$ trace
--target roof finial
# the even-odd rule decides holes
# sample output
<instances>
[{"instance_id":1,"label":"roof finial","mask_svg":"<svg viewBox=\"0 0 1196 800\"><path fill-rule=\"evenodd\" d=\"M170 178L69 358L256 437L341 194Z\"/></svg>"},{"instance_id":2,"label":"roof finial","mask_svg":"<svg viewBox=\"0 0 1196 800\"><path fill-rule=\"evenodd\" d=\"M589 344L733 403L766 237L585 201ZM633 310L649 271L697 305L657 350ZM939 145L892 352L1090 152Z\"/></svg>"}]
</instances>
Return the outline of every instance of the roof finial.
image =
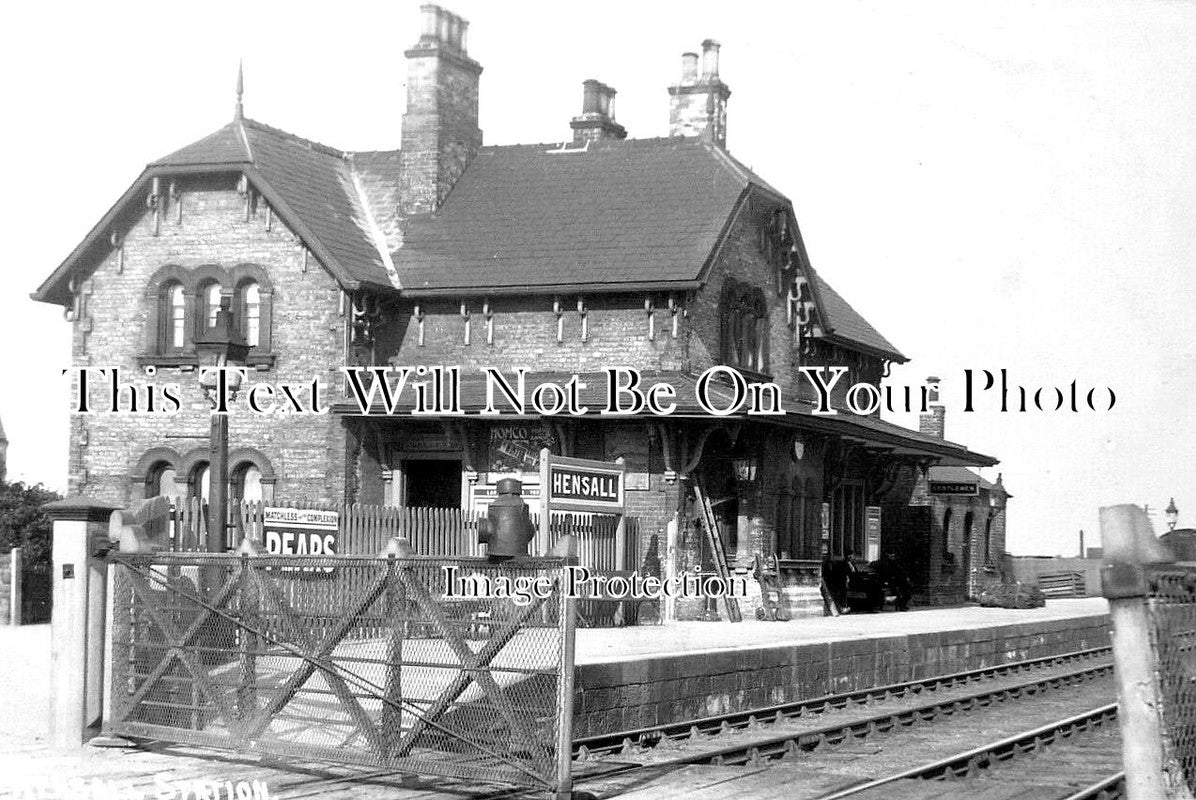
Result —
<instances>
[{"instance_id":1,"label":"roof finial","mask_svg":"<svg viewBox=\"0 0 1196 800\"><path fill-rule=\"evenodd\" d=\"M234 117L234 121L241 121L244 116L242 99L244 91L243 68L243 61L239 59L236 89L236 103Z\"/></svg>"}]
</instances>

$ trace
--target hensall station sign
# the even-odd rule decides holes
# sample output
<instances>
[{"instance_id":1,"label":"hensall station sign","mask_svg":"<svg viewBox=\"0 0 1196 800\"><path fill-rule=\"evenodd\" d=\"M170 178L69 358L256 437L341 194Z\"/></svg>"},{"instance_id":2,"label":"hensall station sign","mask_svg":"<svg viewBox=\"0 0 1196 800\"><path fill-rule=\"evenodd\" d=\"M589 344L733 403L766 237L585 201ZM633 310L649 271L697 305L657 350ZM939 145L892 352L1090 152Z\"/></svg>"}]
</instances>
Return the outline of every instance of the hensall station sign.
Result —
<instances>
[{"instance_id":1,"label":"hensall station sign","mask_svg":"<svg viewBox=\"0 0 1196 800\"><path fill-rule=\"evenodd\" d=\"M542 511L550 506L556 511L576 511L609 514L624 514L624 465L620 463L571 458L553 455L545 448L541 450L540 467L540 485L543 498Z\"/></svg>"},{"instance_id":2,"label":"hensall station sign","mask_svg":"<svg viewBox=\"0 0 1196 800\"><path fill-rule=\"evenodd\" d=\"M625 466L621 463L564 457L551 454L547 447L540 452L540 534L547 542L549 535L549 524L552 512L583 512L612 515L622 518L625 512Z\"/></svg>"}]
</instances>

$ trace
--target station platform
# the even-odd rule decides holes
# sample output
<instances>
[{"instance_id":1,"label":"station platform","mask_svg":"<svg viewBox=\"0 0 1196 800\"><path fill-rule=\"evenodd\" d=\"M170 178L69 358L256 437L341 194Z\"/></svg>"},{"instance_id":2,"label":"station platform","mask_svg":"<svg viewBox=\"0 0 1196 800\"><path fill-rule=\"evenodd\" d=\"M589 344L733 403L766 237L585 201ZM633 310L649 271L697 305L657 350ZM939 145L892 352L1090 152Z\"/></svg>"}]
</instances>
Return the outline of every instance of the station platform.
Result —
<instances>
[{"instance_id":1,"label":"station platform","mask_svg":"<svg viewBox=\"0 0 1196 800\"><path fill-rule=\"evenodd\" d=\"M796 619L788 622L683 622L616 629L581 629L577 636L575 737L604 734L717 715L1092 648L1108 644L1109 618L1104 598L1052 599L1041 609L1009 609L970 607L915 609L911 611Z\"/></svg>"},{"instance_id":2,"label":"station platform","mask_svg":"<svg viewBox=\"0 0 1196 800\"><path fill-rule=\"evenodd\" d=\"M1012 610L971 607L805 619L783 622L689 622L615 629L578 630L575 736L614 732L752 708L1107 645L1109 620L1104 599L1052 599L1044 609ZM465 800L493 790L439 779L380 778L354 769L312 764L269 763L224 752L182 747L132 751L102 748L59 751L49 747L49 625L0 629L0 666L17 690L0 699L0 795L42 800L87 796L94 785L120 784L122 797L182 797L196 787L219 787L221 799L230 784L259 780L274 798L322 797L358 800ZM654 784L636 796L694 793L706 785L726 786L726 774L713 777L692 767L673 778L667 791ZM739 797L776 796L770 788L755 794L740 784Z\"/></svg>"}]
</instances>

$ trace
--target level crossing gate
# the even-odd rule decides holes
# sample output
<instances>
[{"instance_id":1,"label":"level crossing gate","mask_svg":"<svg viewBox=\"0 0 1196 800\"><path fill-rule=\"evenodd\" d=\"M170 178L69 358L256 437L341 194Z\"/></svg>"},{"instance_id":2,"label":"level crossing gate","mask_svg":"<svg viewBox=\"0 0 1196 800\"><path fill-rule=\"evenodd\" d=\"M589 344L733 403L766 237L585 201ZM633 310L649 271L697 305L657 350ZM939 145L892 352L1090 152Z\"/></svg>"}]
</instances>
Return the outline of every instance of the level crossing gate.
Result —
<instances>
[{"instance_id":1,"label":"level crossing gate","mask_svg":"<svg viewBox=\"0 0 1196 800\"><path fill-rule=\"evenodd\" d=\"M396 771L529 786L567 797L570 789L574 602L562 592L571 558L525 558L498 564L483 559L411 556L396 539L385 556L264 556L245 546L239 554L159 552L111 552L111 647L106 731L111 734L392 769Z\"/></svg>"}]
</instances>

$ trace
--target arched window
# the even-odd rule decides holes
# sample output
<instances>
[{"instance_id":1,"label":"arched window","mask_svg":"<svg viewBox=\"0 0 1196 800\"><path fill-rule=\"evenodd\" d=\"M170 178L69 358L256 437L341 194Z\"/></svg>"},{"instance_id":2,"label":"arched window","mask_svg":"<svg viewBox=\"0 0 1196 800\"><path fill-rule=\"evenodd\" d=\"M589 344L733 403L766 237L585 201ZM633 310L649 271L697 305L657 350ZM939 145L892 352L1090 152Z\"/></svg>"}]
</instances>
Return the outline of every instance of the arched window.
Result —
<instances>
[{"instance_id":1,"label":"arched window","mask_svg":"<svg viewBox=\"0 0 1196 800\"><path fill-rule=\"evenodd\" d=\"M768 327L767 312L763 292L760 288L729 279L725 284L720 302L721 353L722 363L737 368L766 374L768 370Z\"/></svg>"},{"instance_id":2,"label":"arched window","mask_svg":"<svg viewBox=\"0 0 1196 800\"><path fill-rule=\"evenodd\" d=\"M241 264L231 269L225 285L234 287L232 308L238 329L250 348L250 361L256 365L268 364L273 362L271 332L274 291L270 276L263 267L253 264ZM263 467L264 474L269 472Z\"/></svg>"},{"instance_id":3,"label":"arched window","mask_svg":"<svg viewBox=\"0 0 1196 800\"><path fill-rule=\"evenodd\" d=\"M237 288L236 301L236 309L240 331L249 347L255 348L261 344L261 320L262 316L261 293L259 285L256 281L250 280L241 283Z\"/></svg>"},{"instance_id":4,"label":"arched window","mask_svg":"<svg viewBox=\"0 0 1196 800\"><path fill-rule=\"evenodd\" d=\"M210 494L210 468L208 462L200 462L194 468L190 485L191 496L199 498L205 506L209 502Z\"/></svg>"},{"instance_id":5,"label":"arched window","mask_svg":"<svg viewBox=\"0 0 1196 800\"><path fill-rule=\"evenodd\" d=\"M215 325L216 317L221 305L221 286L218 282L213 281L202 284L200 292L201 318L203 328L210 328Z\"/></svg>"},{"instance_id":6,"label":"arched window","mask_svg":"<svg viewBox=\"0 0 1196 800\"><path fill-rule=\"evenodd\" d=\"M255 464L249 463L237 468L232 477L232 498L236 501L260 501L264 499L262 480L262 472Z\"/></svg>"},{"instance_id":7,"label":"arched window","mask_svg":"<svg viewBox=\"0 0 1196 800\"><path fill-rule=\"evenodd\" d=\"M238 448L229 454L230 475L229 497L232 502L251 501L272 501L276 478L273 468L265 454L253 448Z\"/></svg>"},{"instance_id":8,"label":"arched window","mask_svg":"<svg viewBox=\"0 0 1196 800\"><path fill-rule=\"evenodd\" d=\"M160 462L152 467L146 481L145 495L147 499L158 496L164 496L168 498L173 506L181 498L185 497L185 492L176 479L176 470L170 463Z\"/></svg>"},{"instance_id":9,"label":"arched window","mask_svg":"<svg viewBox=\"0 0 1196 800\"><path fill-rule=\"evenodd\" d=\"M157 339L160 352L174 352L181 351L185 344L185 298L183 285L177 281L170 281L162 285L159 295L159 329Z\"/></svg>"}]
</instances>

